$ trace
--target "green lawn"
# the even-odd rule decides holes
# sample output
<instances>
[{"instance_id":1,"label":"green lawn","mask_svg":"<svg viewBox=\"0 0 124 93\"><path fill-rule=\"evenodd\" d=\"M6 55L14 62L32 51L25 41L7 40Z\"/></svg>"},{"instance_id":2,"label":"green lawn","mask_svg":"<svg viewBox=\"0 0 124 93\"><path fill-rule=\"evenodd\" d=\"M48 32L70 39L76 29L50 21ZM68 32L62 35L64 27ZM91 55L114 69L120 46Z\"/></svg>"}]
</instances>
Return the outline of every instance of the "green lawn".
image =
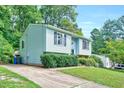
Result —
<instances>
[{"instance_id":1,"label":"green lawn","mask_svg":"<svg viewBox=\"0 0 124 93\"><path fill-rule=\"evenodd\" d=\"M2 67L0 67L0 88L39 88L40 86L29 80L24 77L21 76L6 69Z\"/></svg>"},{"instance_id":2,"label":"green lawn","mask_svg":"<svg viewBox=\"0 0 124 93\"><path fill-rule=\"evenodd\" d=\"M75 68L60 70L61 72L75 76L81 78L96 82L97 83L105 85L111 87L120 88L124 88L124 72L122 69L121 72L117 70L113 71L115 70L111 70L102 68L86 67L82 67L80 68Z\"/></svg>"},{"instance_id":3,"label":"green lawn","mask_svg":"<svg viewBox=\"0 0 124 93\"><path fill-rule=\"evenodd\" d=\"M124 69L108 69L110 70L120 72L124 73Z\"/></svg>"}]
</instances>

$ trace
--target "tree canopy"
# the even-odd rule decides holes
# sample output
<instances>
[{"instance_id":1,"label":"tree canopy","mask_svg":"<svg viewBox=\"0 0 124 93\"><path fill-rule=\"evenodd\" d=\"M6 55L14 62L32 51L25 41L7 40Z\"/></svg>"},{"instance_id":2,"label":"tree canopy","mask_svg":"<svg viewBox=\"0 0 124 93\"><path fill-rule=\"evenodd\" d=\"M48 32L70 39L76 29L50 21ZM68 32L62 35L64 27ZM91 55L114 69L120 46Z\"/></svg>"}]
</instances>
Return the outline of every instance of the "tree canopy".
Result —
<instances>
[{"instance_id":1,"label":"tree canopy","mask_svg":"<svg viewBox=\"0 0 124 93\"><path fill-rule=\"evenodd\" d=\"M117 40L115 41L106 41L106 44L104 49L104 53L106 53L111 60L116 63L121 63L122 64L123 63L124 65L124 40Z\"/></svg>"},{"instance_id":2,"label":"tree canopy","mask_svg":"<svg viewBox=\"0 0 124 93\"><path fill-rule=\"evenodd\" d=\"M95 28L94 28L91 33L91 37L93 41L92 42L92 53L96 54L100 54L100 49L104 47L104 42L101 31L99 29Z\"/></svg>"},{"instance_id":3,"label":"tree canopy","mask_svg":"<svg viewBox=\"0 0 124 93\"><path fill-rule=\"evenodd\" d=\"M40 7L40 11L42 15L43 22L46 24L48 24L59 27L60 28L70 31L74 33L76 33L80 35L82 35L81 28L78 28L76 21L76 18L78 14L77 15L76 9L75 11L76 6L56 6L50 5L52 6L47 5L49 6L42 6Z\"/></svg>"},{"instance_id":4,"label":"tree canopy","mask_svg":"<svg viewBox=\"0 0 124 93\"><path fill-rule=\"evenodd\" d=\"M111 20L110 19L106 21L101 29L93 29L91 33L91 37L93 41L92 44L93 53L98 54L104 54L109 56L109 57L113 62L124 63L124 16L121 16L121 17L117 19Z\"/></svg>"},{"instance_id":5,"label":"tree canopy","mask_svg":"<svg viewBox=\"0 0 124 93\"><path fill-rule=\"evenodd\" d=\"M119 38L122 39L124 39L124 16L122 16L116 20L110 20L110 19L105 22L101 30L102 34L104 38L104 40L109 39L115 40Z\"/></svg>"}]
</instances>

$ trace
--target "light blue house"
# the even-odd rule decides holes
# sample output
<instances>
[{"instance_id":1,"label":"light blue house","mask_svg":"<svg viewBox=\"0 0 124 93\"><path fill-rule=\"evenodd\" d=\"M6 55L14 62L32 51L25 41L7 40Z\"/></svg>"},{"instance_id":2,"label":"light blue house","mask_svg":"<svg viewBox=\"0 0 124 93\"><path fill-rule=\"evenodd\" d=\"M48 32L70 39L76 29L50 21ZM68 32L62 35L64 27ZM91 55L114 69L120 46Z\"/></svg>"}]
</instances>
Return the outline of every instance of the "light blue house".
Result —
<instances>
[{"instance_id":1,"label":"light blue house","mask_svg":"<svg viewBox=\"0 0 124 93\"><path fill-rule=\"evenodd\" d=\"M40 55L47 52L62 53L72 55L70 54L77 55L82 55L87 56L91 55L91 41L88 39L65 30L49 25L41 24L30 24L27 28L24 34L23 35L20 40L20 53L22 58L22 62L25 64L33 64L38 65L36 64L41 64L40 57Z\"/></svg>"}]
</instances>

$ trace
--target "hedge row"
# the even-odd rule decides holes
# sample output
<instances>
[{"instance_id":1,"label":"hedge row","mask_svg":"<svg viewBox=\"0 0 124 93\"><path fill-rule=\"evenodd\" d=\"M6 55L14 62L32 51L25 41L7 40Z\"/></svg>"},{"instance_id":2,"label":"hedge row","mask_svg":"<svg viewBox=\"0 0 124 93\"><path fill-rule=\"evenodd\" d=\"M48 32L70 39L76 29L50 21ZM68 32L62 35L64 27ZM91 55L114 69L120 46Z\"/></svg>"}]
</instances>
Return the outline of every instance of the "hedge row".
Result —
<instances>
[{"instance_id":1,"label":"hedge row","mask_svg":"<svg viewBox=\"0 0 124 93\"><path fill-rule=\"evenodd\" d=\"M87 58L84 57L78 58L79 63L83 65L89 66L102 67L103 67L103 63L102 63L101 59L95 56L91 56Z\"/></svg>"},{"instance_id":2,"label":"hedge row","mask_svg":"<svg viewBox=\"0 0 124 93\"><path fill-rule=\"evenodd\" d=\"M45 54L41 55L41 61L45 68L49 68L62 67L73 66L77 66L78 65L78 61L76 56L68 55L63 55L49 54Z\"/></svg>"},{"instance_id":3,"label":"hedge row","mask_svg":"<svg viewBox=\"0 0 124 93\"><path fill-rule=\"evenodd\" d=\"M89 58L80 58L78 59L80 64L88 66L95 66L95 68L98 64L94 61L96 60Z\"/></svg>"}]
</instances>

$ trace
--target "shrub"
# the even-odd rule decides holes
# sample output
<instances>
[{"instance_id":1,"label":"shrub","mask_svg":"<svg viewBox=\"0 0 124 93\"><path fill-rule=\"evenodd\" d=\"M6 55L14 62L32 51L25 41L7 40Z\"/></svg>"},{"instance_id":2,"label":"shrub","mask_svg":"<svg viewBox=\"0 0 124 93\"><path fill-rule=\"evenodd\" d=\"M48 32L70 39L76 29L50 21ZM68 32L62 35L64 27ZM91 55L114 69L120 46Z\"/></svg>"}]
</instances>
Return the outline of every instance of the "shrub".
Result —
<instances>
[{"instance_id":1,"label":"shrub","mask_svg":"<svg viewBox=\"0 0 124 93\"><path fill-rule=\"evenodd\" d=\"M87 59L82 57L83 58L79 58L78 60L80 64L84 65L89 61Z\"/></svg>"},{"instance_id":2,"label":"shrub","mask_svg":"<svg viewBox=\"0 0 124 93\"><path fill-rule=\"evenodd\" d=\"M88 66L93 66L97 67L98 65L98 64L94 59L90 58L88 58L86 64Z\"/></svg>"},{"instance_id":3,"label":"shrub","mask_svg":"<svg viewBox=\"0 0 124 93\"><path fill-rule=\"evenodd\" d=\"M92 58L87 58L81 57L83 58L79 58L78 60L80 64L88 66L97 66L98 65L96 61Z\"/></svg>"},{"instance_id":4,"label":"shrub","mask_svg":"<svg viewBox=\"0 0 124 93\"><path fill-rule=\"evenodd\" d=\"M53 55L43 55L41 56L42 64L47 68L49 68L54 67L52 68L57 67L56 61Z\"/></svg>"},{"instance_id":5,"label":"shrub","mask_svg":"<svg viewBox=\"0 0 124 93\"><path fill-rule=\"evenodd\" d=\"M44 54L42 55L41 56L41 61L44 66L44 67L48 68L61 67L73 66L77 66L78 65L78 61L76 56L66 55L62 55L58 54L60 55L56 54Z\"/></svg>"},{"instance_id":6,"label":"shrub","mask_svg":"<svg viewBox=\"0 0 124 93\"><path fill-rule=\"evenodd\" d=\"M90 58L94 59L98 64L99 67L103 67L103 63L101 59L99 57L92 55L94 56L90 56Z\"/></svg>"}]
</instances>

